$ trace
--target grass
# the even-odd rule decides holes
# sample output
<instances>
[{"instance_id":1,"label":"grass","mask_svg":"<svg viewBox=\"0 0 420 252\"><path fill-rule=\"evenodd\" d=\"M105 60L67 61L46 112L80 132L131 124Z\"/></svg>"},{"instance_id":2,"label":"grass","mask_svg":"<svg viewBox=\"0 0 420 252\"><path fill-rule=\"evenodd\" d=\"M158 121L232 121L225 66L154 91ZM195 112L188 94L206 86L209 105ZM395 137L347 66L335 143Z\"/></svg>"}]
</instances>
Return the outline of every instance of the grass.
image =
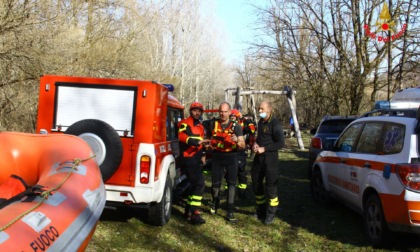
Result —
<instances>
[{"instance_id":1,"label":"grass","mask_svg":"<svg viewBox=\"0 0 420 252\"><path fill-rule=\"evenodd\" d=\"M393 247L388 250L376 250L369 245L364 235L361 216L340 204L336 203L329 207L320 207L312 201L309 189L309 180L307 180L307 150L300 150L295 138L286 138L286 148L280 151L279 184L279 194L280 206L274 224L267 226L250 216L254 211L254 198L250 188L248 200L237 201L238 209L235 214L239 221L235 224L229 224L224 220L225 210L214 216L209 215L210 191L210 176L206 174L206 191L203 197L203 211L206 224L199 226L195 226L188 224L182 215L183 211L183 203L174 203L171 221L164 227L154 227L145 223L145 210L122 209L117 211L105 209L98 224L97 228L87 249L90 252L115 251L239 251L247 252L252 251L420 251L420 236L404 234L399 237ZM310 136L304 131L303 136L304 144L308 147ZM248 160L248 171L252 160Z\"/></svg>"}]
</instances>

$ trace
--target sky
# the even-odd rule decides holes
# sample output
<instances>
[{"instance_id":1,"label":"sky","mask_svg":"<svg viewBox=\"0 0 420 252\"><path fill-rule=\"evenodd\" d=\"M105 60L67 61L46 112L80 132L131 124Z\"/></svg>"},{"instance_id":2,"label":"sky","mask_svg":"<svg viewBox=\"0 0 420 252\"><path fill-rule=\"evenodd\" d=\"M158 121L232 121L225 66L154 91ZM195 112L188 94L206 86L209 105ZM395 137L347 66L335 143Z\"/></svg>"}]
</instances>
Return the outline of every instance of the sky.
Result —
<instances>
[{"instance_id":1,"label":"sky","mask_svg":"<svg viewBox=\"0 0 420 252\"><path fill-rule=\"evenodd\" d=\"M257 21L256 20L255 15L252 14L254 8L248 4L249 0L215 0L215 11L217 16L225 26L227 37L226 59L232 63L243 60L243 52L248 46L246 42L248 41L252 41L253 34L253 30L250 26ZM254 0L253 3L260 1L261 0L256 1Z\"/></svg>"}]
</instances>

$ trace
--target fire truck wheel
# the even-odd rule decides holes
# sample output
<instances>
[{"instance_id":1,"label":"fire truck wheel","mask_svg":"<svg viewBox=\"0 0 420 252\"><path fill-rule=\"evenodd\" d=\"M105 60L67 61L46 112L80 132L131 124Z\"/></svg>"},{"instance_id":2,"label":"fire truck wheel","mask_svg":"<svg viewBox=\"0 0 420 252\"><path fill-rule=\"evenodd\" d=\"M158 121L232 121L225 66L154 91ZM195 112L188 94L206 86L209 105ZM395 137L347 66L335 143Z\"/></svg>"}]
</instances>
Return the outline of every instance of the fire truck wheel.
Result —
<instances>
[{"instance_id":1,"label":"fire truck wheel","mask_svg":"<svg viewBox=\"0 0 420 252\"><path fill-rule=\"evenodd\" d=\"M172 184L171 180L169 176L167 176L164 190L161 201L157 203L152 203L150 206L148 216L149 223L156 226L162 226L166 225L169 221L171 216L171 211L173 195Z\"/></svg>"},{"instance_id":2,"label":"fire truck wheel","mask_svg":"<svg viewBox=\"0 0 420 252\"><path fill-rule=\"evenodd\" d=\"M94 152L102 174L103 181L108 180L115 172L118 168L122 160L123 150L122 143L120 137L113 127L104 121L93 119L86 119L77 122L70 126L64 133L78 136L87 142Z\"/></svg>"}]
</instances>

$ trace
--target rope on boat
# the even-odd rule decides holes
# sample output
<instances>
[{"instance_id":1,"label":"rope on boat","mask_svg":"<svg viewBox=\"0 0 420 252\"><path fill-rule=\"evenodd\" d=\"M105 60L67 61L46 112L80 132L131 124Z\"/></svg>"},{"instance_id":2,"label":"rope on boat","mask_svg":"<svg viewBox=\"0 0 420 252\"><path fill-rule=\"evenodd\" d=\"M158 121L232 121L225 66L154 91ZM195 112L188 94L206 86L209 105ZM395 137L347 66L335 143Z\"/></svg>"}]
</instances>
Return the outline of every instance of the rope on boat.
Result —
<instances>
[{"instance_id":1,"label":"rope on boat","mask_svg":"<svg viewBox=\"0 0 420 252\"><path fill-rule=\"evenodd\" d=\"M36 205L24 212L19 215L3 227L0 228L0 232L4 231L6 229L28 214L33 211L37 208L54 192L60 189L63 184L67 181L75 169L76 170L78 169L77 168L81 163L86 161L95 157L97 155L94 155L90 157L85 159L81 159L77 158L73 160L72 161L73 164L70 170L65 177L62 182L55 187L51 189L45 191L41 193L40 198L41 196L41 199ZM68 161L61 163L60 162L60 166L66 163Z\"/></svg>"}]
</instances>

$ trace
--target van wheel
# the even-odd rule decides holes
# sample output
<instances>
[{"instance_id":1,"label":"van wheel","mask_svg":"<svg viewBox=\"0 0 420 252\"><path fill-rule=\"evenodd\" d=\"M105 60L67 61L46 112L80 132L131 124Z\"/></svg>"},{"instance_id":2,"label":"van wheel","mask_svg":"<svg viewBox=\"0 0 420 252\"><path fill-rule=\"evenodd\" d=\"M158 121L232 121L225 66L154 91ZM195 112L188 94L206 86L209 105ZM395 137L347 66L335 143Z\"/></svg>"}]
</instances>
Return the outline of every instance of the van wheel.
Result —
<instances>
[{"instance_id":1,"label":"van wheel","mask_svg":"<svg viewBox=\"0 0 420 252\"><path fill-rule=\"evenodd\" d=\"M364 205L363 214L363 221L365 232L371 244L375 247L380 247L385 248L391 246L394 240L392 232L388 228L385 218L380 198L375 194L371 194L367 199Z\"/></svg>"},{"instance_id":2,"label":"van wheel","mask_svg":"<svg viewBox=\"0 0 420 252\"><path fill-rule=\"evenodd\" d=\"M121 162L123 154L123 146L120 137L113 127L104 121L93 119L86 119L77 122L70 126L64 133L78 136L88 143L95 154L102 176L103 181L108 180L115 172L118 168Z\"/></svg>"},{"instance_id":3,"label":"van wheel","mask_svg":"<svg viewBox=\"0 0 420 252\"><path fill-rule=\"evenodd\" d=\"M152 225L158 226L162 226L166 225L169 221L171 216L171 211L173 195L172 184L171 180L169 176L167 176L164 191L162 196L162 200L158 203L152 203L149 209L148 217L149 221Z\"/></svg>"},{"instance_id":4,"label":"van wheel","mask_svg":"<svg viewBox=\"0 0 420 252\"><path fill-rule=\"evenodd\" d=\"M315 170L317 171L314 171L310 182L310 189L313 200L317 203L323 205L329 205L332 201L330 196L328 192L326 191L322 178L321 172L319 170Z\"/></svg>"}]
</instances>

